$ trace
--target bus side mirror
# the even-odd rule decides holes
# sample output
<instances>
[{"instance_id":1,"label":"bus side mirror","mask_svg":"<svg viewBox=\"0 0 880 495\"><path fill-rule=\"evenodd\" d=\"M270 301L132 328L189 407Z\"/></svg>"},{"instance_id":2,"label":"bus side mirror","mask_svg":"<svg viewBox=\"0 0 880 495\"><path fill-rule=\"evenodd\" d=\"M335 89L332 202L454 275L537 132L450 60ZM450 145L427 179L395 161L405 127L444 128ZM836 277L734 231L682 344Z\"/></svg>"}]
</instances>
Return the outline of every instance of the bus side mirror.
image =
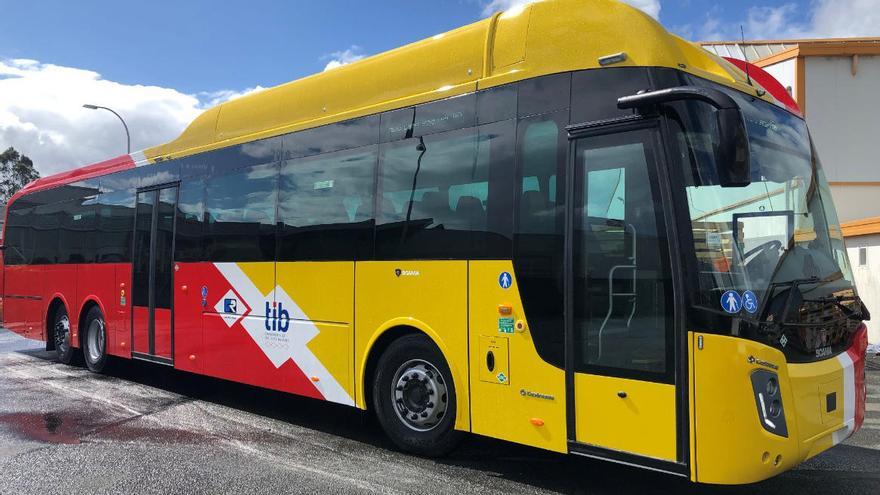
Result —
<instances>
[{"instance_id":1,"label":"bus side mirror","mask_svg":"<svg viewBox=\"0 0 880 495\"><path fill-rule=\"evenodd\" d=\"M747 133L741 109L730 96L716 89L696 86L682 86L652 91L642 91L634 95L618 98L618 108L625 109L649 110L656 105L675 101L694 100L707 103L716 109L718 141L715 151L715 158L718 165L719 180L721 187L744 187L751 183L750 159Z\"/></svg>"}]
</instances>

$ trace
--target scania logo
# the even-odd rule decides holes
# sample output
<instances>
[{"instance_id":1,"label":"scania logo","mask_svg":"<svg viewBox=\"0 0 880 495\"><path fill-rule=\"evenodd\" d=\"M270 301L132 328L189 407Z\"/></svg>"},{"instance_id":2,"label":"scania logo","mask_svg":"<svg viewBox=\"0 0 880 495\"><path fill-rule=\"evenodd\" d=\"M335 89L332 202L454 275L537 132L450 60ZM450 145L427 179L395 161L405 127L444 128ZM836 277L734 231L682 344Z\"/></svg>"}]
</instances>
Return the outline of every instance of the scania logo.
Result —
<instances>
[{"instance_id":1,"label":"scania logo","mask_svg":"<svg viewBox=\"0 0 880 495\"><path fill-rule=\"evenodd\" d=\"M397 268L394 272L397 277L406 276L419 276L420 274L421 273L417 270L403 270L399 268Z\"/></svg>"}]
</instances>

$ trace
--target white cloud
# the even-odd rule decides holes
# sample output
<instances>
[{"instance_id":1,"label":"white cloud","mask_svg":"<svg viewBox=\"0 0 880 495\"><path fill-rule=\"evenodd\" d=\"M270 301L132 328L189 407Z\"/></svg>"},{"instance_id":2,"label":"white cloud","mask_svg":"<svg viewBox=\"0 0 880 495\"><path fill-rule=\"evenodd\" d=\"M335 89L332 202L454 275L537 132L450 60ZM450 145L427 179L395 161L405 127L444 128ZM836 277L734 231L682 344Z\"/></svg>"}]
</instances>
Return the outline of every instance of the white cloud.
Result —
<instances>
[{"instance_id":1,"label":"white cloud","mask_svg":"<svg viewBox=\"0 0 880 495\"><path fill-rule=\"evenodd\" d=\"M222 90L210 92L200 92L198 95L203 107L209 108L227 101L233 100L249 94L264 90L264 86L257 85L257 86L240 91L230 90Z\"/></svg>"},{"instance_id":2,"label":"white cloud","mask_svg":"<svg viewBox=\"0 0 880 495\"><path fill-rule=\"evenodd\" d=\"M703 23L695 26L691 24L672 28L687 37L703 41L740 39L740 25L747 39L782 39L875 36L880 32L880 0L816 0L809 3L807 16L799 16L805 7L794 3L789 3L774 7L756 6L746 10L745 18L729 22L721 20L721 11L715 7L706 14Z\"/></svg>"},{"instance_id":3,"label":"white cloud","mask_svg":"<svg viewBox=\"0 0 880 495\"><path fill-rule=\"evenodd\" d=\"M659 19L660 12L661 8L660 0L620 0L640 9L655 19Z\"/></svg>"},{"instance_id":4,"label":"white cloud","mask_svg":"<svg viewBox=\"0 0 880 495\"><path fill-rule=\"evenodd\" d=\"M523 6L541 0L490 0L487 2L483 2L482 16L488 16L496 12L505 11ZM658 20L661 9L660 0L620 0L642 10L654 18Z\"/></svg>"},{"instance_id":5,"label":"white cloud","mask_svg":"<svg viewBox=\"0 0 880 495\"><path fill-rule=\"evenodd\" d=\"M880 32L880 0L820 0L814 9L812 17L813 32L815 36L836 37L877 36Z\"/></svg>"},{"instance_id":6,"label":"white cloud","mask_svg":"<svg viewBox=\"0 0 880 495\"><path fill-rule=\"evenodd\" d=\"M320 58L323 60L329 60L325 66L324 71L330 70L364 58L364 55L360 53L362 49L359 45L351 45L350 47L344 50L334 52Z\"/></svg>"},{"instance_id":7,"label":"white cloud","mask_svg":"<svg viewBox=\"0 0 880 495\"><path fill-rule=\"evenodd\" d=\"M488 16L500 11L506 11L523 6L540 0L491 0L483 4L482 13L483 17Z\"/></svg>"},{"instance_id":8,"label":"white cloud","mask_svg":"<svg viewBox=\"0 0 880 495\"><path fill-rule=\"evenodd\" d=\"M172 140L205 108L263 88L257 87L242 91L222 91L189 95L171 88L125 84L104 79L98 72L44 63L27 59L0 59L0 150L12 146L33 159L38 170L45 175L92 163L125 153L125 133L118 120L110 112L81 108L86 103L110 107L122 114L131 132L132 150L142 149Z\"/></svg>"}]
</instances>

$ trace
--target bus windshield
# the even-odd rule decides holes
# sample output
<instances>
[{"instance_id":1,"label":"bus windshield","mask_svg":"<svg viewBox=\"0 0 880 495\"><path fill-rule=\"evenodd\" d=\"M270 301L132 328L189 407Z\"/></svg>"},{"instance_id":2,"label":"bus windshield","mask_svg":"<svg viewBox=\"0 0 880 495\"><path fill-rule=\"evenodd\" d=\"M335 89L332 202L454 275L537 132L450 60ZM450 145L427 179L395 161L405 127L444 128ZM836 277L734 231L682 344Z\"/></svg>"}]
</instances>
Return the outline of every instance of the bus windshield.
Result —
<instances>
[{"instance_id":1,"label":"bus windshield","mask_svg":"<svg viewBox=\"0 0 880 495\"><path fill-rule=\"evenodd\" d=\"M683 125L677 137L687 180L685 187L699 275L699 303L706 307L755 319L763 317L763 306L781 290L797 288L805 301L824 301L831 297L854 299L853 278L846 253L842 233L833 204L827 182L803 120L769 103L731 90L727 92L736 99L743 111L749 138L751 161L751 183L745 187L723 187L718 184L716 165L713 160L713 118L703 105L694 105L677 116L691 120L690 125Z\"/></svg>"}]
</instances>

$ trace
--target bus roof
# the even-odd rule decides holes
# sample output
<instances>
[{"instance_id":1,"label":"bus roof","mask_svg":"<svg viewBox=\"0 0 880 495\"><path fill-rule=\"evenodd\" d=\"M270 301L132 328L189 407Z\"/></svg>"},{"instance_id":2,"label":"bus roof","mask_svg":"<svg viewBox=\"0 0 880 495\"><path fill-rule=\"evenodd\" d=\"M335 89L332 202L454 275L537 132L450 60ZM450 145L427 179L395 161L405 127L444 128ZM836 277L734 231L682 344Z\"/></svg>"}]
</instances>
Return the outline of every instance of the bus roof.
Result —
<instances>
[{"instance_id":1,"label":"bus roof","mask_svg":"<svg viewBox=\"0 0 880 495\"><path fill-rule=\"evenodd\" d=\"M540 0L460 28L349 64L220 104L202 113L173 141L87 167L37 180L26 188L28 192L140 165L180 157L392 109L463 94L490 87L548 74L600 67L599 58L625 52L625 60L613 66L647 66L676 68L754 94L755 88L748 86L743 73L731 63L666 31L658 22L638 9L614 0Z\"/></svg>"}]
</instances>

